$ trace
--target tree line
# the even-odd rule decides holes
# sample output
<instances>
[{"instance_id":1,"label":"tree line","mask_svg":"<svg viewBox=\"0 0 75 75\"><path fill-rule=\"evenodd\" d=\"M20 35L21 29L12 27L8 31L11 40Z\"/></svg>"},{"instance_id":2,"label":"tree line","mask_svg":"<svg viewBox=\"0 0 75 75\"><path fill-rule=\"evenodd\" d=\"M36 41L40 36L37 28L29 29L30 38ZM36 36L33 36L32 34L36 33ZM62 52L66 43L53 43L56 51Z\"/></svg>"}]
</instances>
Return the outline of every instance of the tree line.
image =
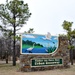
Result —
<instances>
[{"instance_id":1,"label":"tree line","mask_svg":"<svg viewBox=\"0 0 75 75\"><path fill-rule=\"evenodd\" d=\"M23 45L33 45L35 43L35 46L43 47L44 46L38 43L37 45L37 43L27 40L26 41L22 40Z\"/></svg>"}]
</instances>

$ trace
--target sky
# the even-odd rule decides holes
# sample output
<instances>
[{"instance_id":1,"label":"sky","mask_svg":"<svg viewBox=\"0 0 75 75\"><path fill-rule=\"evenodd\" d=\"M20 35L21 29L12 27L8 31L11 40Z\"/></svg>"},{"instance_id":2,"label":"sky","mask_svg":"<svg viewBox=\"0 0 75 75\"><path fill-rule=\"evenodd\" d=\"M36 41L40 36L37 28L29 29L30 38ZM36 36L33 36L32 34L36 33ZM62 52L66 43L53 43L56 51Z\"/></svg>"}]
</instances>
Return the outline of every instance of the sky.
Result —
<instances>
[{"instance_id":1,"label":"sky","mask_svg":"<svg viewBox=\"0 0 75 75\"><path fill-rule=\"evenodd\" d=\"M29 7L29 9L32 14L28 21L26 25L23 26L25 27L22 27L20 31L17 33L23 33L25 31L29 30L29 28L34 28L35 34L47 34L45 33L50 32L52 36L53 35L64 34L67 32L63 29L62 25L64 20L68 21L73 22L72 30L73 29L75 28L74 24L75 26L75 0L22 0L26 3L28 3ZM5 3L6 0L1 0L0 3Z\"/></svg>"},{"instance_id":2,"label":"sky","mask_svg":"<svg viewBox=\"0 0 75 75\"><path fill-rule=\"evenodd\" d=\"M58 40L57 36L53 36L49 38L44 36L45 35L38 35L30 34L32 35L27 34L22 36L23 38L23 40L27 41L25 40L30 40L30 41L38 43L43 45L44 46L55 46L53 45L58 46Z\"/></svg>"}]
</instances>

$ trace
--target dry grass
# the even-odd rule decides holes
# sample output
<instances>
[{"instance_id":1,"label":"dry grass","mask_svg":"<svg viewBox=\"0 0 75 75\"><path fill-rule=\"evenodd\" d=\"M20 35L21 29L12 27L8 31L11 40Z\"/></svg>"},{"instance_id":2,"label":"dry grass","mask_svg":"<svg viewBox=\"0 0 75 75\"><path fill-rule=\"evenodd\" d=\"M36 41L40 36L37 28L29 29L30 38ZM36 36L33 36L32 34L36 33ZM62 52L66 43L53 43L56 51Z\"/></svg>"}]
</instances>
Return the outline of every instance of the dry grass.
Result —
<instances>
[{"instance_id":1,"label":"dry grass","mask_svg":"<svg viewBox=\"0 0 75 75\"><path fill-rule=\"evenodd\" d=\"M11 62L10 64L4 64L6 63L1 64L0 62L0 75L75 75L75 65L74 65L67 69L60 69L52 70L44 71L40 71L36 72L38 71L34 72L18 72L17 70L19 69L19 65L17 64L16 66L12 66Z\"/></svg>"}]
</instances>

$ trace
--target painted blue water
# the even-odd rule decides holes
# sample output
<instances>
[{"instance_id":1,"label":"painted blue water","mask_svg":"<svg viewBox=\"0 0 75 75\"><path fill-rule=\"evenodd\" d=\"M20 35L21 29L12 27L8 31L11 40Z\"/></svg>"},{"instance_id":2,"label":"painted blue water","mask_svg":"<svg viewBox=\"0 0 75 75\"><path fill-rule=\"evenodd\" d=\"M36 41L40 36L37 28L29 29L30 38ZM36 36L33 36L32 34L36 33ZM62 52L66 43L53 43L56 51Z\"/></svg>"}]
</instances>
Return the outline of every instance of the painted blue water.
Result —
<instances>
[{"instance_id":1,"label":"painted blue water","mask_svg":"<svg viewBox=\"0 0 75 75\"><path fill-rule=\"evenodd\" d=\"M46 52L47 48L43 47L45 48L35 48L30 51L27 51L27 48L23 48L22 51L22 53L48 53Z\"/></svg>"}]
</instances>

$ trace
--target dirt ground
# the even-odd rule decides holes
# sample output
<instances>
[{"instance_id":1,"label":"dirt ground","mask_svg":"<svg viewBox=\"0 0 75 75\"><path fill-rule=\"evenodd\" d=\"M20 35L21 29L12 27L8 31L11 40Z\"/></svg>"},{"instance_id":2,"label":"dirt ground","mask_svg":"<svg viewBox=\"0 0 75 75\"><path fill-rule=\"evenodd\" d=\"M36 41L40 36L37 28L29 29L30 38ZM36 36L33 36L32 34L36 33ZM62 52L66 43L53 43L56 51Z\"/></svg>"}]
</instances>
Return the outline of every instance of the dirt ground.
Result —
<instances>
[{"instance_id":1,"label":"dirt ground","mask_svg":"<svg viewBox=\"0 0 75 75\"><path fill-rule=\"evenodd\" d=\"M12 66L12 64L11 63L7 64L6 65L4 61L4 63L0 63L0 75L75 75L75 64L69 68L65 69L59 69L51 70L43 71L29 72L20 72L18 71L19 67L18 63L17 66Z\"/></svg>"}]
</instances>

